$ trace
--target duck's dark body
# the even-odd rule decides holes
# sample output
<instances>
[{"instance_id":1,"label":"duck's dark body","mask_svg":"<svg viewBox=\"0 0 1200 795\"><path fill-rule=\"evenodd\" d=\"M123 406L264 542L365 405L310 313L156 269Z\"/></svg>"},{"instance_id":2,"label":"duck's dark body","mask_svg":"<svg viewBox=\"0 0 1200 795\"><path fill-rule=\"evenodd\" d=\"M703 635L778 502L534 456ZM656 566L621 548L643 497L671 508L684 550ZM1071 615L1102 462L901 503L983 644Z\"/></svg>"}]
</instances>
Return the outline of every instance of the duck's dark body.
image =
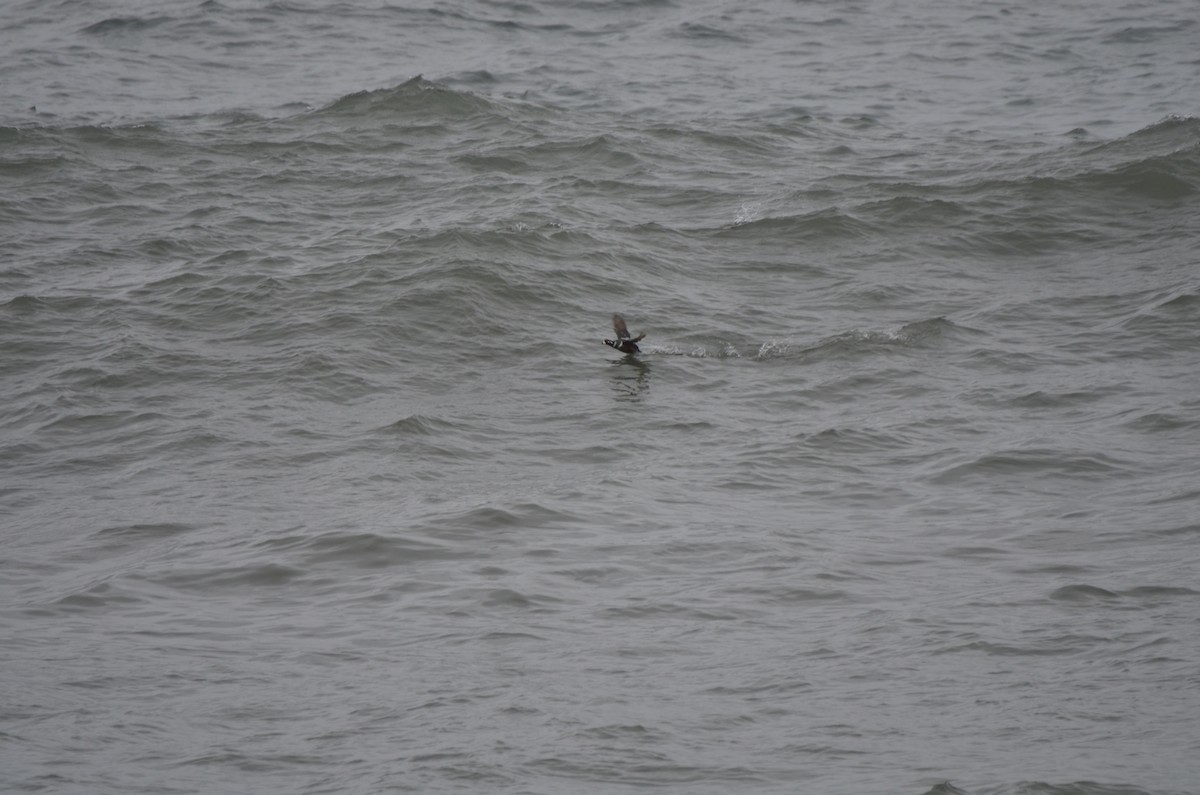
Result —
<instances>
[{"instance_id":1,"label":"duck's dark body","mask_svg":"<svg viewBox=\"0 0 1200 795\"><path fill-rule=\"evenodd\" d=\"M635 344L646 336L643 332L636 337L631 337L623 317L619 314L614 314L612 319L614 331L618 339L613 340L604 339L605 344L626 354L640 353L640 348Z\"/></svg>"}]
</instances>

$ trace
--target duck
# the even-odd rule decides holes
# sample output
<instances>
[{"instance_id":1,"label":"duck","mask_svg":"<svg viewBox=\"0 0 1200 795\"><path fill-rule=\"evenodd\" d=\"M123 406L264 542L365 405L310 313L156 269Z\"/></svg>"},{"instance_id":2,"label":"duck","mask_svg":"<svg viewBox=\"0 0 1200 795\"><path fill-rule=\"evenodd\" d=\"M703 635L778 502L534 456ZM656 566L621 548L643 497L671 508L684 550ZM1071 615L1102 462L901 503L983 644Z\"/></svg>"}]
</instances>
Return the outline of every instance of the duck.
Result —
<instances>
[{"instance_id":1,"label":"duck","mask_svg":"<svg viewBox=\"0 0 1200 795\"><path fill-rule=\"evenodd\" d=\"M608 346L627 354L639 353L640 349L636 343L646 336L644 332L635 337L631 337L624 319L620 314L613 314L612 319L613 329L617 339L604 339L603 342Z\"/></svg>"}]
</instances>

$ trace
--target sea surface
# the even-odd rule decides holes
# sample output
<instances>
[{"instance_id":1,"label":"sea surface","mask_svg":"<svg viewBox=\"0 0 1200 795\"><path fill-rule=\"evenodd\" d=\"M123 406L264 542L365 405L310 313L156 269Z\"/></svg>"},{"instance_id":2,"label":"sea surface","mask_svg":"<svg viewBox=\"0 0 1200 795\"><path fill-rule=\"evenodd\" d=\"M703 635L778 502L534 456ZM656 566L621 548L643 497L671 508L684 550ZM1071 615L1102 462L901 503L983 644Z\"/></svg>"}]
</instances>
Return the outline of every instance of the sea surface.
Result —
<instances>
[{"instance_id":1,"label":"sea surface","mask_svg":"<svg viewBox=\"0 0 1200 795\"><path fill-rule=\"evenodd\" d=\"M1176 795L1200 792L1200 21L1194 1L456 0L435 3L232 0L14 0L0 5L0 785L3 793L899 793L903 795ZM637 356L604 347L614 312L646 336Z\"/></svg>"}]
</instances>

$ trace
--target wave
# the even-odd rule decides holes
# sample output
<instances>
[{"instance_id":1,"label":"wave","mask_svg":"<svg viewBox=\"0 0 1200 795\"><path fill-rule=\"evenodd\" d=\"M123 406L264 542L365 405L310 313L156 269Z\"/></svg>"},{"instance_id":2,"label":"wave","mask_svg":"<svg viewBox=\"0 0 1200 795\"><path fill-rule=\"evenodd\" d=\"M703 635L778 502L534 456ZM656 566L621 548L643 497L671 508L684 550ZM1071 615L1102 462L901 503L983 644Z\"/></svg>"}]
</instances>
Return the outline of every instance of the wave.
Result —
<instances>
[{"instance_id":1,"label":"wave","mask_svg":"<svg viewBox=\"0 0 1200 795\"><path fill-rule=\"evenodd\" d=\"M197 525L181 523L157 523L153 524L129 524L108 526L96 531L95 535L109 540L118 539L124 541L135 542L150 541L174 537L197 529Z\"/></svg>"},{"instance_id":2,"label":"wave","mask_svg":"<svg viewBox=\"0 0 1200 795\"><path fill-rule=\"evenodd\" d=\"M699 22L685 22L678 26L670 35L687 40L695 40L706 43L713 42L746 43L745 38L726 29L709 25Z\"/></svg>"},{"instance_id":3,"label":"wave","mask_svg":"<svg viewBox=\"0 0 1200 795\"><path fill-rule=\"evenodd\" d=\"M103 581L83 587L54 600L48 605L41 608L63 613L81 613L102 612L110 608L128 610L131 606L147 601L145 597L128 589L107 581Z\"/></svg>"},{"instance_id":4,"label":"wave","mask_svg":"<svg viewBox=\"0 0 1200 795\"><path fill-rule=\"evenodd\" d=\"M1122 427L1143 433L1168 434L1176 434L1181 431L1200 428L1200 420L1186 418L1180 414L1169 412L1154 411L1137 416L1123 423Z\"/></svg>"},{"instance_id":5,"label":"wave","mask_svg":"<svg viewBox=\"0 0 1200 795\"><path fill-rule=\"evenodd\" d=\"M870 428L828 428L812 434L801 434L797 440L803 442L804 446L812 449L836 451L840 453L871 453L887 450L901 450L910 448L913 442L907 437Z\"/></svg>"},{"instance_id":6,"label":"wave","mask_svg":"<svg viewBox=\"0 0 1200 795\"><path fill-rule=\"evenodd\" d=\"M905 194L860 205L855 210L884 222L901 225L938 225L955 222L971 215L971 211L959 201L942 198L926 198Z\"/></svg>"},{"instance_id":7,"label":"wave","mask_svg":"<svg viewBox=\"0 0 1200 795\"><path fill-rule=\"evenodd\" d=\"M1123 140L1119 146L1097 148L1081 156L1075 165L1078 170L1040 184L1035 182L1040 187L1090 191L1107 194L1117 191L1151 199L1173 201L1196 193L1200 180L1200 141L1193 141L1181 146L1161 139L1153 143L1143 139L1129 138L1130 142L1137 141L1137 150L1131 153ZM1155 144L1166 151L1154 153Z\"/></svg>"},{"instance_id":8,"label":"wave","mask_svg":"<svg viewBox=\"0 0 1200 795\"><path fill-rule=\"evenodd\" d=\"M304 569L275 562L265 562L246 565L188 569L177 567L160 571L150 570L130 574L128 579L144 581L179 591L198 593L223 593L283 587L291 585L307 576L308 572Z\"/></svg>"},{"instance_id":9,"label":"wave","mask_svg":"<svg viewBox=\"0 0 1200 795\"><path fill-rule=\"evenodd\" d=\"M790 239L811 243L817 241L837 241L863 238L875 232L878 228L845 211L832 207L802 214L767 217L755 220L749 220L716 230L715 235L721 238L761 238L775 242Z\"/></svg>"},{"instance_id":10,"label":"wave","mask_svg":"<svg viewBox=\"0 0 1200 795\"><path fill-rule=\"evenodd\" d=\"M84 27L80 32L86 35L108 35L132 33L139 33L159 26L174 21L172 17L164 16L142 17L118 17L108 18Z\"/></svg>"},{"instance_id":11,"label":"wave","mask_svg":"<svg viewBox=\"0 0 1200 795\"><path fill-rule=\"evenodd\" d=\"M1170 114L1162 119L1130 134L1126 138L1132 140L1163 136L1180 136L1194 144L1200 133L1200 117L1183 114Z\"/></svg>"},{"instance_id":12,"label":"wave","mask_svg":"<svg viewBox=\"0 0 1200 795\"><path fill-rule=\"evenodd\" d=\"M375 434L382 438L388 438L387 446L398 445L407 459L428 464L439 461L442 465L480 460L486 457L487 435L464 423L457 423L433 417L418 415L410 415L376 431Z\"/></svg>"},{"instance_id":13,"label":"wave","mask_svg":"<svg viewBox=\"0 0 1200 795\"><path fill-rule=\"evenodd\" d=\"M634 148L619 140L612 134L588 134L581 136L577 135L567 139L547 140L491 151L496 154L519 154L526 162L539 168L549 168L566 167L583 159L587 162L590 168L597 166L619 169L629 169L644 162L635 152ZM571 179L576 184L591 186L602 184L601 180L580 178L576 176Z\"/></svg>"},{"instance_id":14,"label":"wave","mask_svg":"<svg viewBox=\"0 0 1200 795\"><path fill-rule=\"evenodd\" d=\"M331 564L366 569L372 569L421 563L433 560L451 560L474 556L473 552L452 545L406 535L389 535L365 531L333 531L314 535L285 536L262 542L260 546L279 552L288 551L290 556L298 558L297 564L306 571L316 567L325 567Z\"/></svg>"},{"instance_id":15,"label":"wave","mask_svg":"<svg viewBox=\"0 0 1200 795\"><path fill-rule=\"evenodd\" d=\"M1101 143L1076 136L1066 144L1016 160L990 156L986 168L956 167L927 172L923 179L909 174L893 179L851 174L835 174L816 184L831 187L840 204L802 214L779 214L723 230L721 235L794 239L808 244L822 240L873 241L886 239L894 249L898 235L917 237L920 248L952 256L987 254L1033 256L1064 249L1086 249L1109 241L1104 225L1129 223L1130 218L1165 209L1187 209L1200 191L1200 118L1172 115L1124 137ZM810 190L805 198L820 201L820 197ZM978 161L979 154L965 153L969 161Z\"/></svg>"},{"instance_id":16,"label":"wave","mask_svg":"<svg viewBox=\"0 0 1200 795\"><path fill-rule=\"evenodd\" d=\"M948 782L935 786L925 795L1181 795L1181 793L1168 793L1158 790L1141 788L1133 784L1112 784L1093 781L1077 781L1068 783L1056 784L1038 781L1022 781L1014 784L995 785L977 789L961 789Z\"/></svg>"},{"instance_id":17,"label":"wave","mask_svg":"<svg viewBox=\"0 0 1200 795\"><path fill-rule=\"evenodd\" d=\"M1164 38L1168 38L1190 28L1195 22L1189 19L1169 25L1158 26L1148 25L1141 25L1126 27L1102 39L1104 44L1146 44L1155 43Z\"/></svg>"},{"instance_id":18,"label":"wave","mask_svg":"<svg viewBox=\"0 0 1200 795\"><path fill-rule=\"evenodd\" d=\"M1200 184L1200 118L1188 116L1170 116L1121 138L1099 144L1085 143L1071 144L1064 149L1050 154L1045 161L1040 158L1034 160L1035 173L1029 175L1025 184L1038 191L1110 195L1115 191L1166 201L1173 201L1196 193Z\"/></svg>"},{"instance_id":19,"label":"wave","mask_svg":"<svg viewBox=\"0 0 1200 795\"><path fill-rule=\"evenodd\" d=\"M1130 463L1100 452L1080 451L1046 448L1010 449L982 454L969 461L946 467L928 477L929 482L941 485L985 481L995 482L1004 478L1019 480L1027 478L1040 480L1055 477L1078 480L1109 481L1131 471Z\"/></svg>"},{"instance_id":20,"label":"wave","mask_svg":"<svg viewBox=\"0 0 1200 795\"><path fill-rule=\"evenodd\" d=\"M1077 584L1060 587L1050 594L1051 599L1057 601L1090 603L1091 602L1116 600L1120 598L1120 594L1099 587L1085 584Z\"/></svg>"},{"instance_id":21,"label":"wave","mask_svg":"<svg viewBox=\"0 0 1200 795\"><path fill-rule=\"evenodd\" d=\"M433 436L463 430L461 425L435 417L414 414L396 421L381 429L381 432L402 437L415 436Z\"/></svg>"},{"instance_id":22,"label":"wave","mask_svg":"<svg viewBox=\"0 0 1200 795\"><path fill-rule=\"evenodd\" d=\"M454 90L442 84L429 81L418 75L394 87L356 92L343 96L313 113L315 117L364 118L391 119L459 120L475 116L502 117L506 115L505 106L473 93Z\"/></svg>"},{"instance_id":23,"label":"wave","mask_svg":"<svg viewBox=\"0 0 1200 795\"><path fill-rule=\"evenodd\" d=\"M1121 591L1116 591L1082 583L1063 586L1056 589L1048 596L1051 600L1070 603L1091 604L1109 602L1139 602L1147 606L1159 607L1164 601L1172 601L1200 596L1200 592L1184 586L1137 586ZM1129 609L1130 605L1122 605L1123 609Z\"/></svg>"}]
</instances>

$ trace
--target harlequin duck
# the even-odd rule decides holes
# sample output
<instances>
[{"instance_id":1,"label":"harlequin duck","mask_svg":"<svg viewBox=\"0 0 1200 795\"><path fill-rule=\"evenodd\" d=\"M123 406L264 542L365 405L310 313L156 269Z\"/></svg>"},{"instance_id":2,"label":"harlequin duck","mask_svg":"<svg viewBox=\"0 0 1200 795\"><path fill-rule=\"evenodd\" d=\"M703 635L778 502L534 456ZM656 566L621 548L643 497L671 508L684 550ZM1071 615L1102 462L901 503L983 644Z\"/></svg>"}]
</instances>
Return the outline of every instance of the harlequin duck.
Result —
<instances>
[{"instance_id":1,"label":"harlequin duck","mask_svg":"<svg viewBox=\"0 0 1200 795\"><path fill-rule=\"evenodd\" d=\"M641 333L637 337L631 338L624 319L620 314L614 314L612 318L614 331L617 336L617 340L603 339L605 344L626 354L640 353L640 349L636 343L645 337L645 333Z\"/></svg>"}]
</instances>

